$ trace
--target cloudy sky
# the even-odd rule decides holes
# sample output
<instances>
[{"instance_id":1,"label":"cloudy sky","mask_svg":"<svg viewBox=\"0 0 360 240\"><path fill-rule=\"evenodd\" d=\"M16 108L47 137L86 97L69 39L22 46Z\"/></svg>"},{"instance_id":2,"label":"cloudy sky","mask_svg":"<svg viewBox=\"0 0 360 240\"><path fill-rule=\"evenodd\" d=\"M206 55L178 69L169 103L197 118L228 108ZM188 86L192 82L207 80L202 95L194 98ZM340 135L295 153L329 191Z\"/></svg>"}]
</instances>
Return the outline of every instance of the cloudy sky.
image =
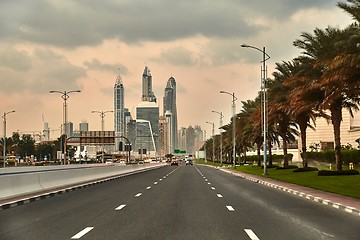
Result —
<instances>
[{"instance_id":1,"label":"cloudy sky","mask_svg":"<svg viewBox=\"0 0 360 240\"><path fill-rule=\"evenodd\" d=\"M76 130L80 122L87 121L91 130L101 130L101 118L90 111L105 111L113 109L113 88L119 68L125 88L125 105L134 114L135 106L141 101L141 82L143 70L146 64L150 68L153 78L153 88L161 110L166 82L171 75L177 80L177 101L179 126L199 125L210 133L211 126L205 121L214 122L218 128L219 116L211 111L221 111L225 114L224 123L228 123L231 116L231 96L219 93L220 90L234 92L237 98L237 111L241 110L241 101L255 98L260 87L260 69L261 53L255 50L239 47L243 42L260 48L264 46L271 59L267 61L269 73L273 72L275 63L290 60L299 55L300 51L292 46L293 41L298 38L302 32L312 32L316 27L323 28L330 26L343 28L352 22L351 17L336 6L337 0L274 0L270 1L256 0L84 0L0 0L0 112L17 111L7 116L7 135L14 131L27 132L42 131L43 120L49 123L50 130L58 130L62 122L62 100L60 94L49 94L50 90L68 91L81 89L81 93L72 93L68 101L69 121L73 122ZM110 112L105 118L105 130L113 130L113 116ZM53 131L52 136L58 136L59 132Z\"/></svg>"}]
</instances>

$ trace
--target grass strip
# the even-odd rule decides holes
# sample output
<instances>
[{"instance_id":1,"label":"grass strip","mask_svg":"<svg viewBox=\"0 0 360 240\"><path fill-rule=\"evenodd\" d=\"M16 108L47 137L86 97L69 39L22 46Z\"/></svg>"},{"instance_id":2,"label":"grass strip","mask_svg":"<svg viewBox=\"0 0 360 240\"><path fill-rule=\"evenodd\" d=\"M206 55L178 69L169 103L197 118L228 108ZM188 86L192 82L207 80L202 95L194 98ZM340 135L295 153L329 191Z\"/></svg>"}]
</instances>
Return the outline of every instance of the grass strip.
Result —
<instances>
[{"instance_id":1,"label":"grass strip","mask_svg":"<svg viewBox=\"0 0 360 240\"><path fill-rule=\"evenodd\" d=\"M355 198L360 199L360 175L344 176L317 176L318 172L317 171L309 172L300 172L294 173L292 169L288 169L278 170L274 168L268 168L268 178L275 179L280 181L287 182L307 187L351 197ZM259 176L263 176L263 170L261 167L250 165L246 166L237 166L235 170L238 171L255 175ZM207 161L207 165L220 165L212 162ZM204 164L206 163L202 160L197 160L197 163ZM360 167L357 167L356 170L360 171ZM234 169L232 165L230 168ZM224 165L228 167L228 164Z\"/></svg>"}]
</instances>

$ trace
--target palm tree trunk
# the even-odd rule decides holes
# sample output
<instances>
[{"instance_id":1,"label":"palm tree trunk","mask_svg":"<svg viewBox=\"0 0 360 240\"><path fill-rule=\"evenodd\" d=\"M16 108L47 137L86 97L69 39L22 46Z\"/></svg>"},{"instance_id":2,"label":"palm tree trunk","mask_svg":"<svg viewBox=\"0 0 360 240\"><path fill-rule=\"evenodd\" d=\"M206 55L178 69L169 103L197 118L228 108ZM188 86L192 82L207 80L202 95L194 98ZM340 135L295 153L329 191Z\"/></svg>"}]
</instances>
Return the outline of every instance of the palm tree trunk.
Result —
<instances>
[{"instance_id":1,"label":"palm tree trunk","mask_svg":"<svg viewBox=\"0 0 360 240\"><path fill-rule=\"evenodd\" d=\"M268 138L268 149L269 153L268 158L268 166L271 167L273 166L272 155L272 145L271 140L272 139Z\"/></svg>"},{"instance_id":2,"label":"palm tree trunk","mask_svg":"<svg viewBox=\"0 0 360 240\"><path fill-rule=\"evenodd\" d=\"M243 150L244 155L243 153L244 159L244 165L248 163L247 162L246 155L247 157L246 153L246 149L244 146L244 152Z\"/></svg>"},{"instance_id":3,"label":"palm tree trunk","mask_svg":"<svg viewBox=\"0 0 360 240\"><path fill-rule=\"evenodd\" d=\"M340 127L342 119L342 108L341 104L334 104L331 108L331 118L333 126L334 134L335 147L335 151L336 167L337 171L342 171L342 161L341 148L340 131Z\"/></svg>"},{"instance_id":4,"label":"palm tree trunk","mask_svg":"<svg viewBox=\"0 0 360 240\"><path fill-rule=\"evenodd\" d=\"M308 167L308 163L306 153L307 149L306 148L306 133L307 123L302 123L300 124L299 125L300 131L301 143L302 147L301 151L301 155L303 164L303 167L306 168Z\"/></svg>"},{"instance_id":5,"label":"palm tree trunk","mask_svg":"<svg viewBox=\"0 0 360 240\"><path fill-rule=\"evenodd\" d=\"M257 142L257 166L260 167L261 165L261 154L260 156L261 152L261 144L258 144Z\"/></svg>"},{"instance_id":6,"label":"palm tree trunk","mask_svg":"<svg viewBox=\"0 0 360 240\"><path fill-rule=\"evenodd\" d=\"M283 139L283 148L284 160L283 167L285 168L289 166L288 157L287 150L288 146L287 145L287 141L286 137L284 138Z\"/></svg>"}]
</instances>

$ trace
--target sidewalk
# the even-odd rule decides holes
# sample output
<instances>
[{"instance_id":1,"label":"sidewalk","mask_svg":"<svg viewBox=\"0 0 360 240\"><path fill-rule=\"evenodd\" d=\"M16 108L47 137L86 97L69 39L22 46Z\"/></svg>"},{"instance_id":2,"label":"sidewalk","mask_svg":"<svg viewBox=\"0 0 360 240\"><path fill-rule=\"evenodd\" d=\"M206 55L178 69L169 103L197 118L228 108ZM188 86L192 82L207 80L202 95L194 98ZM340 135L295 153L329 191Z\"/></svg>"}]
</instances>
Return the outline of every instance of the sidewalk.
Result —
<instances>
[{"instance_id":1,"label":"sidewalk","mask_svg":"<svg viewBox=\"0 0 360 240\"><path fill-rule=\"evenodd\" d=\"M257 176L224 168L217 168L220 170L252 181L287 192L310 200L342 210L355 215L360 216L360 200L353 198L340 195L310 188L301 186L294 184L280 181L260 176Z\"/></svg>"}]
</instances>

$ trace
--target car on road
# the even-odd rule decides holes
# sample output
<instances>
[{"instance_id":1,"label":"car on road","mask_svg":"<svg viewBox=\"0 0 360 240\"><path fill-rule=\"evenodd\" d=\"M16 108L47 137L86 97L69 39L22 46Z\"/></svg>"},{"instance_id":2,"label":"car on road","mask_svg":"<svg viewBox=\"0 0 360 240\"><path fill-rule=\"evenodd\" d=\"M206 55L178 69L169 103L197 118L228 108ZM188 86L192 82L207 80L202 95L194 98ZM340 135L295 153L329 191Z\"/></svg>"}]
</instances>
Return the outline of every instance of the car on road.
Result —
<instances>
[{"instance_id":1,"label":"car on road","mask_svg":"<svg viewBox=\"0 0 360 240\"><path fill-rule=\"evenodd\" d=\"M178 166L178 161L175 159L174 158L171 162L171 165L175 165Z\"/></svg>"},{"instance_id":2,"label":"car on road","mask_svg":"<svg viewBox=\"0 0 360 240\"><path fill-rule=\"evenodd\" d=\"M192 160L190 159L186 159L185 161L186 165L193 165Z\"/></svg>"},{"instance_id":3,"label":"car on road","mask_svg":"<svg viewBox=\"0 0 360 240\"><path fill-rule=\"evenodd\" d=\"M113 162L113 160L111 159L106 159L105 163L108 164L112 164Z\"/></svg>"}]
</instances>

